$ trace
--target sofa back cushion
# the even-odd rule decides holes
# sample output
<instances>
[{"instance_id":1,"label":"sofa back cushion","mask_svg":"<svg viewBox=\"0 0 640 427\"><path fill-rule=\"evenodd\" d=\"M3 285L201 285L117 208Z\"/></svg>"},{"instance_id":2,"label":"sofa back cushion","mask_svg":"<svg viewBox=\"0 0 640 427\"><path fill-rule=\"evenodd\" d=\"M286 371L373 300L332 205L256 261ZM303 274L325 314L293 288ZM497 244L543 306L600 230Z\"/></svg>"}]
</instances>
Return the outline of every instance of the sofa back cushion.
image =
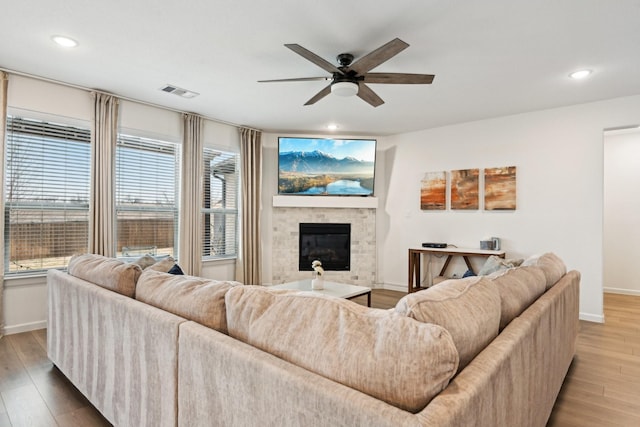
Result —
<instances>
[{"instance_id":1,"label":"sofa back cushion","mask_svg":"<svg viewBox=\"0 0 640 427\"><path fill-rule=\"evenodd\" d=\"M184 275L175 275L160 271L156 271L149 267L141 275L137 285L135 297L138 300L219 331L227 334L225 303L225 293L231 288L240 284L239 282L229 281L219 281Z\"/></svg>"},{"instance_id":2,"label":"sofa back cushion","mask_svg":"<svg viewBox=\"0 0 640 427\"><path fill-rule=\"evenodd\" d=\"M377 398L397 407L413 412L420 411L437 394L445 388L458 367L458 354L450 334L443 327L418 322L389 310L371 309L347 300L305 292L270 290L259 285L232 288L226 295L227 319L229 335L313 372Z\"/></svg>"},{"instance_id":3,"label":"sofa back cushion","mask_svg":"<svg viewBox=\"0 0 640 427\"><path fill-rule=\"evenodd\" d=\"M395 310L399 314L410 317L424 323L431 323L439 325L446 329L451 335L459 353L460 363L458 370L462 369L498 335L501 315L501 300L496 286L492 281L484 277L469 277L464 279L454 280L447 280L424 290L406 295L398 301Z\"/></svg>"},{"instance_id":4,"label":"sofa back cushion","mask_svg":"<svg viewBox=\"0 0 640 427\"><path fill-rule=\"evenodd\" d=\"M135 293L136 283L142 271L139 265L132 263L126 263L117 259L94 254L84 254L80 255L75 255L70 259L67 272L71 275L124 295L129 297L133 297Z\"/></svg>"},{"instance_id":5,"label":"sofa back cushion","mask_svg":"<svg viewBox=\"0 0 640 427\"><path fill-rule=\"evenodd\" d=\"M523 266L535 266L540 268L544 273L546 280L546 288L547 290L560 280L566 273L566 267L563 261L558 256L550 252L540 255L536 255L529 258L523 262Z\"/></svg>"},{"instance_id":6,"label":"sofa back cushion","mask_svg":"<svg viewBox=\"0 0 640 427\"><path fill-rule=\"evenodd\" d=\"M541 295L545 292L546 286L546 279L544 273L540 268L531 266L523 266L494 273L487 277L497 286L501 301L501 307L500 330L501 330L516 317L518 316L528 307Z\"/></svg>"}]
</instances>

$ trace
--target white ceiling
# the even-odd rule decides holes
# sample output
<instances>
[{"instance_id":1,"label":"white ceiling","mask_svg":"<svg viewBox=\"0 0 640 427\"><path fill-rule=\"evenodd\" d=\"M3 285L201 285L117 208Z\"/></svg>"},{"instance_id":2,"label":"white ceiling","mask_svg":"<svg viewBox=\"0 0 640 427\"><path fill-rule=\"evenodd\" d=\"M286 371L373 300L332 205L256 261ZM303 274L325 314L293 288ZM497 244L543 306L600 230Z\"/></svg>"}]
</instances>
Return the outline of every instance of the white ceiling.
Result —
<instances>
[{"instance_id":1,"label":"white ceiling","mask_svg":"<svg viewBox=\"0 0 640 427\"><path fill-rule=\"evenodd\" d=\"M334 0L102 0L21 0L3 2L0 12L0 68L69 83L204 116L268 131L324 132L329 121L339 124L338 134L386 135L487 118L636 94L640 94L640 0L396 0L392 1ZM330 95L310 107L302 105L328 83L322 82L257 83L257 80L329 75L282 45L295 42L333 63L337 54L347 52L359 57L397 37L411 46L373 71L436 74L433 85L370 85L386 102L375 109L358 98L342 98ZM184 99L158 90L167 83L202 94L194 99ZM54 33L72 37L81 43L75 49L62 49L49 39ZM567 74L582 67L594 70L590 79L571 81Z\"/></svg>"}]
</instances>

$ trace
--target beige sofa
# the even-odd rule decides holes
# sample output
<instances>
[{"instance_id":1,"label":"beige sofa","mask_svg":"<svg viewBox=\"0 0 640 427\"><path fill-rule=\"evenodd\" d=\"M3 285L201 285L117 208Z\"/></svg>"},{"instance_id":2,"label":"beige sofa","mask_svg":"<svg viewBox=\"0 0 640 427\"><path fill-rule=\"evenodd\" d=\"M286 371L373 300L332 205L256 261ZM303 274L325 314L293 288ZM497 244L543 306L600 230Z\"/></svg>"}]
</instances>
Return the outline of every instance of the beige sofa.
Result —
<instances>
[{"instance_id":1,"label":"beige sofa","mask_svg":"<svg viewBox=\"0 0 640 427\"><path fill-rule=\"evenodd\" d=\"M579 272L566 272L563 262L551 253L528 259L525 266L498 271L489 276L443 282L427 290L405 296L393 310L370 309L347 300L328 298L302 292L274 290L186 276L175 276L91 254L73 258L67 272L49 271L49 312L48 353L51 360L112 424L119 426L476 426L545 426L574 353L578 326Z\"/></svg>"}]
</instances>

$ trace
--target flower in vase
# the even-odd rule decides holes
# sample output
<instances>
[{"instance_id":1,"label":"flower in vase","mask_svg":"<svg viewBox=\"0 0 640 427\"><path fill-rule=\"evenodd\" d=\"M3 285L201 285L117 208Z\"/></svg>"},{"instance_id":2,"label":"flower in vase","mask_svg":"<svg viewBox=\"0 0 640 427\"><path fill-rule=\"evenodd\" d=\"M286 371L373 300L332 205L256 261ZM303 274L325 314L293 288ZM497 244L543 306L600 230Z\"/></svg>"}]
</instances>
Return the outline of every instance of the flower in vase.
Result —
<instances>
[{"instance_id":1,"label":"flower in vase","mask_svg":"<svg viewBox=\"0 0 640 427\"><path fill-rule=\"evenodd\" d=\"M316 276L321 276L324 272L321 261L317 260L314 260L312 263L312 267L315 272L318 275Z\"/></svg>"}]
</instances>

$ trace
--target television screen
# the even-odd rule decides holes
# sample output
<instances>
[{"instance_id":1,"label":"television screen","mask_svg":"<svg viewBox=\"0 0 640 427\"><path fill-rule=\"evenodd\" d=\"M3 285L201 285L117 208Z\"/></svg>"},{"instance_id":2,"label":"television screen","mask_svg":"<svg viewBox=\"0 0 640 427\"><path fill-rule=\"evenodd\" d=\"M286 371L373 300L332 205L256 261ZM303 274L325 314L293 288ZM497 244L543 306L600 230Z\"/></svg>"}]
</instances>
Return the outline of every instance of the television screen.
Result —
<instances>
[{"instance_id":1,"label":"television screen","mask_svg":"<svg viewBox=\"0 0 640 427\"><path fill-rule=\"evenodd\" d=\"M287 137L280 137L278 151L278 194L308 195L351 196L373 196L376 144L376 139L330 139Z\"/></svg>"}]
</instances>

